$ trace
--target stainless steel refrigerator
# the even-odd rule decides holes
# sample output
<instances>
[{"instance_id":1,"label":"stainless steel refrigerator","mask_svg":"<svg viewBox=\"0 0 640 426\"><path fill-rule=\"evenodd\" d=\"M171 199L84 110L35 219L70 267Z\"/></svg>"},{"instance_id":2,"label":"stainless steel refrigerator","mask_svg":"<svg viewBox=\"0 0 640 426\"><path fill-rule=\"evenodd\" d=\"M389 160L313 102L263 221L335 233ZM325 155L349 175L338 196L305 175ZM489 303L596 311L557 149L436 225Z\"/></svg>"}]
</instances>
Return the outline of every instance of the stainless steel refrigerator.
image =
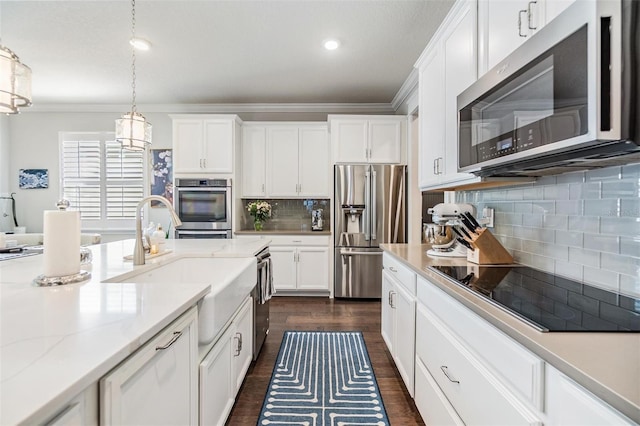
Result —
<instances>
[{"instance_id":1,"label":"stainless steel refrigerator","mask_svg":"<svg viewBox=\"0 0 640 426\"><path fill-rule=\"evenodd\" d=\"M405 207L406 181L406 165L376 165L348 164L335 166L334 191L335 268L334 287L334 296L346 298L381 298L382 250L378 247L382 243L406 243L406 211Z\"/></svg>"}]
</instances>

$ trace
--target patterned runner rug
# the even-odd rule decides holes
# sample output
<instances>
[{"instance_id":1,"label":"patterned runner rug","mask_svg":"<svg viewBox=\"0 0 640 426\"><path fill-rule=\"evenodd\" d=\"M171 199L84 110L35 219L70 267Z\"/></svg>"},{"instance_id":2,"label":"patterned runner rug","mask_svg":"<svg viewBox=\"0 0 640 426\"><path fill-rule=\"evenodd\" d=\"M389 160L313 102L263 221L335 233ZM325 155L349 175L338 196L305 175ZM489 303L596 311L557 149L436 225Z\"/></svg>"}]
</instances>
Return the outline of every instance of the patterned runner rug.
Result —
<instances>
[{"instance_id":1,"label":"patterned runner rug","mask_svg":"<svg viewBox=\"0 0 640 426\"><path fill-rule=\"evenodd\" d=\"M258 425L307 425L311 426L348 425L389 425L387 417L363 338L361 332L307 332L287 331L284 335L264 403Z\"/></svg>"}]
</instances>

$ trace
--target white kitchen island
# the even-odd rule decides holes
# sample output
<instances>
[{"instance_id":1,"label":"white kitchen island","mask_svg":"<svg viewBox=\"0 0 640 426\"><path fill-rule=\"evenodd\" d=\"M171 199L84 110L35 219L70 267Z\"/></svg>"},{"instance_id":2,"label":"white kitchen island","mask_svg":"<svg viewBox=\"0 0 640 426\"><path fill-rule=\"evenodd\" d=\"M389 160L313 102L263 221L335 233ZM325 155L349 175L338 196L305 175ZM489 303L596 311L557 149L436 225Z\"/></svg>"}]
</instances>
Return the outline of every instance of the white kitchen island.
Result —
<instances>
[{"instance_id":1,"label":"white kitchen island","mask_svg":"<svg viewBox=\"0 0 640 426\"><path fill-rule=\"evenodd\" d=\"M184 257L251 257L268 245L269 240L168 240L166 246L170 253L148 260L146 265L136 266L122 257L132 253L134 241L130 240L92 246L93 262L88 266L93 278L83 283L54 287L37 287L31 281L43 271L43 260L41 255L0 262L0 425L46 422L70 400L83 392L199 301L210 291L211 284L204 280L200 283L131 283L127 279Z\"/></svg>"}]
</instances>

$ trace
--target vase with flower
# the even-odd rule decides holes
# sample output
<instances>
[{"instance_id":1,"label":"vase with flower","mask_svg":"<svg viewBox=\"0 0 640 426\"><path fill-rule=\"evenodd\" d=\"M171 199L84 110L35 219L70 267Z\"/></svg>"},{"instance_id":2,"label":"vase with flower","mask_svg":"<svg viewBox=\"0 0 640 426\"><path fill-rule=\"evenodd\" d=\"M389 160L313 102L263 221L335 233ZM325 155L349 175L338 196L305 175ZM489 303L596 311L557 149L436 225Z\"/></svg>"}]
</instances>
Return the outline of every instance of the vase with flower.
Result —
<instances>
[{"instance_id":1,"label":"vase with flower","mask_svg":"<svg viewBox=\"0 0 640 426\"><path fill-rule=\"evenodd\" d=\"M263 230L263 225L266 220L271 217L271 207L269 203L265 201L255 201L247 204L247 210L253 218L254 222L254 230L259 231Z\"/></svg>"}]
</instances>

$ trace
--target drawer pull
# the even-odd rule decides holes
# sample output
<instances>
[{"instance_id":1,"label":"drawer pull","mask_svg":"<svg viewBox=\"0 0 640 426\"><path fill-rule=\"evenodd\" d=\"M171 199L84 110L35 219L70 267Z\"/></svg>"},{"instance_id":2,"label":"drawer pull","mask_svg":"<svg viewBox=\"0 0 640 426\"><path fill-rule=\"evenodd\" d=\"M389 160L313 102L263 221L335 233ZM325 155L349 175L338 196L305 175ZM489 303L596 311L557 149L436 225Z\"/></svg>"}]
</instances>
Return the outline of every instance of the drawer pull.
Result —
<instances>
[{"instance_id":1,"label":"drawer pull","mask_svg":"<svg viewBox=\"0 0 640 426\"><path fill-rule=\"evenodd\" d=\"M395 273L398 272L396 271L398 270L393 267L389 267L389 270Z\"/></svg>"},{"instance_id":2,"label":"drawer pull","mask_svg":"<svg viewBox=\"0 0 640 426\"><path fill-rule=\"evenodd\" d=\"M173 337L172 338L168 343L162 346L158 346L157 345L156 350L164 350L168 348L174 343L181 337L182 333L181 331L177 331L173 333Z\"/></svg>"},{"instance_id":3,"label":"drawer pull","mask_svg":"<svg viewBox=\"0 0 640 426\"><path fill-rule=\"evenodd\" d=\"M449 381L459 384L460 383L458 380L454 380L449 376L448 371L448 367L446 366L441 366L440 368L443 373Z\"/></svg>"},{"instance_id":4,"label":"drawer pull","mask_svg":"<svg viewBox=\"0 0 640 426\"><path fill-rule=\"evenodd\" d=\"M301 240L292 240L293 243L300 243L303 241Z\"/></svg>"}]
</instances>

